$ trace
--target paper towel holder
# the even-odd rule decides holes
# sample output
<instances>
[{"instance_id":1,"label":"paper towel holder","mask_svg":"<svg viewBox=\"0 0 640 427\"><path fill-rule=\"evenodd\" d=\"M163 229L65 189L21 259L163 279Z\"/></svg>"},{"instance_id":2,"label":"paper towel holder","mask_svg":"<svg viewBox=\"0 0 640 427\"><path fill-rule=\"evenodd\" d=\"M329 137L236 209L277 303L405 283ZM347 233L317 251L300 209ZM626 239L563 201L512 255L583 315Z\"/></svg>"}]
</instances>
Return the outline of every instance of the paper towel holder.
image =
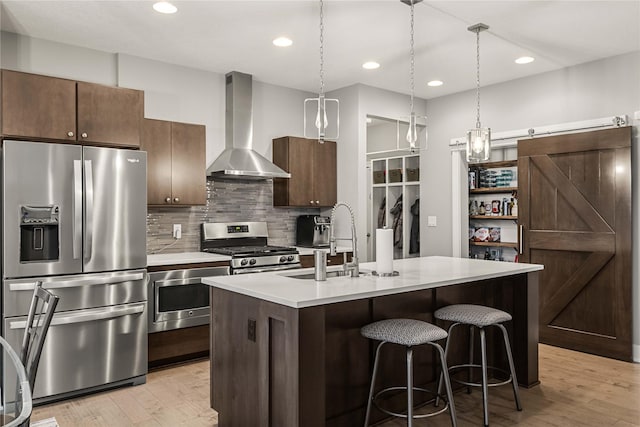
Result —
<instances>
[{"instance_id":1,"label":"paper towel holder","mask_svg":"<svg viewBox=\"0 0 640 427\"><path fill-rule=\"evenodd\" d=\"M376 271L372 271L371 275L382 277L386 277L399 276L399 272L398 271L394 271L391 273L379 273Z\"/></svg>"}]
</instances>

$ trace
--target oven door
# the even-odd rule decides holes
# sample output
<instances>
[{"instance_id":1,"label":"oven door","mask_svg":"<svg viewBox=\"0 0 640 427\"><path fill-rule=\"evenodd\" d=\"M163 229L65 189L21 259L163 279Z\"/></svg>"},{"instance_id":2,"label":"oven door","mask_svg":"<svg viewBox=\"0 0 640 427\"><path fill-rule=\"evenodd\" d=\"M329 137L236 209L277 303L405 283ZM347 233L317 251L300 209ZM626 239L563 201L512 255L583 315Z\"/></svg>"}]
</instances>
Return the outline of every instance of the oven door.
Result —
<instances>
[{"instance_id":1,"label":"oven door","mask_svg":"<svg viewBox=\"0 0 640 427\"><path fill-rule=\"evenodd\" d=\"M256 273L287 270L296 269L302 268L300 263L296 263L294 264L279 265L269 266L265 266L242 268L237 268L232 270L232 275L241 274Z\"/></svg>"},{"instance_id":2,"label":"oven door","mask_svg":"<svg viewBox=\"0 0 640 427\"><path fill-rule=\"evenodd\" d=\"M202 277L225 275L229 274L229 267L217 267L204 269L178 270L153 273L149 274L150 295L153 295L152 300L153 310L150 310L149 332L156 332L208 324L210 311L209 286L201 284Z\"/></svg>"}]
</instances>

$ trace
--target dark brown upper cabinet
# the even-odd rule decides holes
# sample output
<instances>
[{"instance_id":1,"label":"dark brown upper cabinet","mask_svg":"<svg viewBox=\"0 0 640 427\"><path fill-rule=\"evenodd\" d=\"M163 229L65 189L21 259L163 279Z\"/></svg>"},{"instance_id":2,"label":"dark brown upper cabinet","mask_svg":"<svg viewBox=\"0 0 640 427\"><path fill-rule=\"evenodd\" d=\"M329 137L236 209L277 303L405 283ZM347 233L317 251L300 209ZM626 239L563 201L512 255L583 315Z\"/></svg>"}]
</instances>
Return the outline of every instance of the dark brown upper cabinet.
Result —
<instances>
[{"instance_id":1,"label":"dark brown upper cabinet","mask_svg":"<svg viewBox=\"0 0 640 427\"><path fill-rule=\"evenodd\" d=\"M147 192L149 205L180 206L206 205L206 159L205 126L150 119L143 119L142 129L141 149L147 151Z\"/></svg>"},{"instance_id":2,"label":"dark brown upper cabinet","mask_svg":"<svg viewBox=\"0 0 640 427\"><path fill-rule=\"evenodd\" d=\"M273 162L278 166L291 174L290 179L277 178L273 179L274 191L274 206L309 207L328 207L336 204L337 196L336 142L327 141L322 144L317 140L289 136L273 139Z\"/></svg>"},{"instance_id":3,"label":"dark brown upper cabinet","mask_svg":"<svg viewBox=\"0 0 640 427\"><path fill-rule=\"evenodd\" d=\"M115 146L140 147L140 123L144 115L143 92L138 90L105 86L91 83L77 82L77 93L78 141L85 141Z\"/></svg>"},{"instance_id":4,"label":"dark brown upper cabinet","mask_svg":"<svg viewBox=\"0 0 640 427\"><path fill-rule=\"evenodd\" d=\"M100 145L137 148L140 144L140 123L144 114L143 91L113 87L52 77L6 70L2 70L2 136L49 140L63 140L91 145Z\"/></svg>"}]
</instances>

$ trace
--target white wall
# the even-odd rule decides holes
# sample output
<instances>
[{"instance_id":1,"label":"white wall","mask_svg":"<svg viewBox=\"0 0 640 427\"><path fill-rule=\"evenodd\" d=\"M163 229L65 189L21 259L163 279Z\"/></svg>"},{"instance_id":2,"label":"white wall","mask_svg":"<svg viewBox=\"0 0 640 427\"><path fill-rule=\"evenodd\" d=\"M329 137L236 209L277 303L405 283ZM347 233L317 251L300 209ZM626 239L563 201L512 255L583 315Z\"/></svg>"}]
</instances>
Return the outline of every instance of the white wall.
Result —
<instances>
[{"instance_id":1,"label":"white wall","mask_svg":"<svg viewBox=\"0 0 640 427\"><path fill-rule=\"evenodd\" d=\"M0 32L0 67L12 70L53 76L63 78L86 81L109 85L115 85L117 81L117 63L115 54L74 46L63 44L41 39L27 37L5 32Z\"/></svg>"},{"instance_id":2,"label":"white wall","mask_svg":"<svg viewBox=\"0 0 640 427\"><path fill-rule=\"evenodd\" d=\"M627 114L633 121L633 113L640 109L640 51L555 71L481 88L481 117L483 125L492 127L492 132L497 132L605 117L610 115ZM421 188L421 196L425 200L421 226L428 215L437 215L438 227L421 227L422 255L452 255L451 216L451 166L449 144L451 138L465 136L466 129L475 125L475 90L465 92L429 100L427 106L430 140L428 156L423 156L421 169L421 181L424 173L425 180ZM640 362L640 324L639 257L640 227L638 221L638 204L640 197L638 170L640 163L640 154L637 148L638 139L636 130L632 162L633 166L633 240L634 260L633 273L634 295L634 326L635 360Z\"/></svg>"},{"instance_id":3,"label":"white wall","mask_svg":"<svg viewBox=\"0 0 640 427\"><path fill-rule=\"evenodd\" d=\"M224 125L225 103L224 75L122 54L118 54L118 86L144 90L145 112L146 118L201 124L206 125L207 166L211 163L224 147Z\"/></svg>"},{"instance_id":4,"label":"white wall","mask_svg":"<svg viewBox=\"0 0 640 427\"><path fill-rule=\"evenodd\" d=\"M340 137L337 143L338 173L338 201L344 201L350 204L354 211L356 218L358 245L358 251L361 261L365 261L367 252L367 211L368 197L366 159L366 115L372 115L394 119L407 119L410 112L409 96L361 84L357 84L342 89L330 92L327 96L340 99ZM350 236L349 224L341 220L336 227L336 235L343 236ZM419 99L414 100L414 109L417 115L424 115L426 111L426 101Z\"/></svg>"},{"instance_id":5,"label":"white wall","mask_svg":"<svg viewBox=\"0 0 640 427\"><path fill-rule=\"evenodd\" d=\"M2 32L0 62L3 68L91 82L139 89L145 91L145 117L206 125L207 166L224 150L225 102L225 80L223 74L200 70L123 54L114 54ZM253 80L254 149L267 158L272 159L272 138L288 135L303 136L303 101L313 94L297 90L268 84Z\"/></svg>"}]
</instances>

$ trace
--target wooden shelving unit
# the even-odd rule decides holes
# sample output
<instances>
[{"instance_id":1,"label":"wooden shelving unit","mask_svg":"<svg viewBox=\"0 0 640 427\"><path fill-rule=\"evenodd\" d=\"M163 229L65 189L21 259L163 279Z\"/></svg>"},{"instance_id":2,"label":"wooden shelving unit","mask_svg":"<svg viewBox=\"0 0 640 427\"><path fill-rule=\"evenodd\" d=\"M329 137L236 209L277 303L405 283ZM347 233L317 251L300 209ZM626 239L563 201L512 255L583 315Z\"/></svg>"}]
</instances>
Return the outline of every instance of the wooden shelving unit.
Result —
<instances>
[{"instance_id":1,"label":"wooden shelving unit","mask_svg":"<svg viewBox=\"0 0 640 427\"><path fill-rule=\"evenodd\" d=\"M517 166L517 160L508 160L504 161L487 162L481 163L473 163L469 164L469 167L478 168L494 168L509 167L513 167Z\"/></svg>"},{"instance_id":2,"label":"wooden shelving unit","mask_svg":"<svg viewBox=\"0 0 640 427\"><path fill-rule=\"evenodd\" d=\"M486 219L495 220L512 220L517 221L518 217L516 216L504 216L484 215L470 215L469 218L472 219L478 219L482 220Z\"/></svg>"},{"instance_id":3,"label":"wooden shelving unit","mask_svg":"<svg viewBox=\"0 0 640 427\"><path fill-rule=\"evenodd\" d=\"M511 193L517 191L517 187L488 187L486 188L479 188L471 189L468 191L472 194L491 193Z\"/></svg>"},{"instance_id":4,"label":"wooden shelving unit","mask_svg":"<svg viewBox=\"0 0 640 427\"><path fill-rule=\"evenodd\" d=\"M517 240L517 225L518 219L517 215L477 215L469 215L469 226L472 231L480 227L497 228L504 232L502 237L508 239L517 241L485 242L481 242L470 240L469 245L470 249L475 248L475 250L470 250L470 256L478 256L483 257L482 252L490 252L492 257L503 256L503 248L512 260L514 250L518 252L519 244ZM485 204L485 208L491 209L491 206L487 204L486 196L502 201L504 197L517 198L518 187L512 187L499 186L495 187L491 187L469 188L469 201L473 200L479 203L484 200ZM478 170L493 169L502 169L517 168L518 164L517 160L500 161L477 163L469 164L469 171L476 170L476 185L478 185L479 179ZM511 184L508 182L498 181L498 184ZM501 213L503 213L501 204ZM479 249L482 253L478 253Z\"/></svg>"}]
</instances>

